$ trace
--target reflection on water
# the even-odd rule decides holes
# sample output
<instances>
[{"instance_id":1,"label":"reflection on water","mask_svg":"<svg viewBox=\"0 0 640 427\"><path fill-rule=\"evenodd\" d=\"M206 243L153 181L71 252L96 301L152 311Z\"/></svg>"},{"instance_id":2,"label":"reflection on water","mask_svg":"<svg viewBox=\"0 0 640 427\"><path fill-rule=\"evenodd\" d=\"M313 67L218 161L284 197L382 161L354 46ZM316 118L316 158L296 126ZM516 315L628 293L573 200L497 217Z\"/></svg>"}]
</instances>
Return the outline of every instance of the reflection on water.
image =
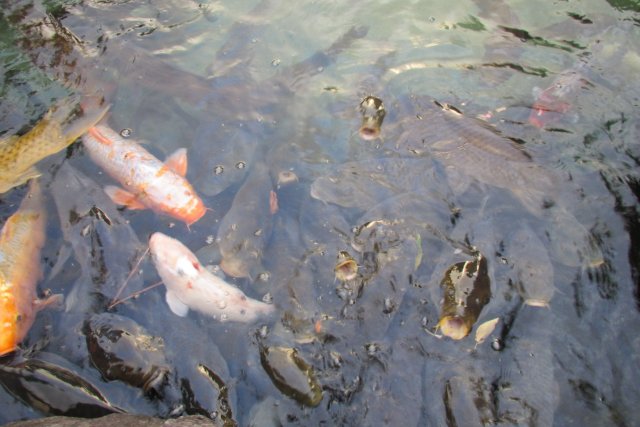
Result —
<instances>
[{"instance_id":1,"label":"reflection on water","mask_svg":"<svg viewBox=\"0 0 640 427\"><path fill-rule=\"evenodd\" d=\"M184 146L188 154L185 176L208 207L203 217L189 226L148 210L117 208L103 189L113 182L77 143L37 164L49 218L38 291L65 294L64 309L41 310L17 354L0 359L0 422L58 414L89 416L70 401L96 409L91 415L122 411L166 417L200 413L224 425L481 425L631 425L638 417L640 274L638 86L635 77L640 71L638 9L631 1L546 4L514 1L420 2L395 1L366 6L352 2L299 4L275 0L236 2L9 1L0 13L1 76L0 136L27 134L51 106L73 96L111 105L107 125L138 141L158 160ZM215 321L194 311L180 318L166 304L163 286L108 308L122 286L127 296L159 281L155 265L144 255L148 238L157 231L177 238L202 262L176 263L176 276L189 279L205 267L254 298L273 305L276 313L251 324ZM0 219L4 224L27 192L24 185L0 194ZM443 335L439 332L447 315L464 323L463 328ZM492 332L477 329L498 318ZM185 295L194 284L185 279Z\"/></svg>"}]
</instances>

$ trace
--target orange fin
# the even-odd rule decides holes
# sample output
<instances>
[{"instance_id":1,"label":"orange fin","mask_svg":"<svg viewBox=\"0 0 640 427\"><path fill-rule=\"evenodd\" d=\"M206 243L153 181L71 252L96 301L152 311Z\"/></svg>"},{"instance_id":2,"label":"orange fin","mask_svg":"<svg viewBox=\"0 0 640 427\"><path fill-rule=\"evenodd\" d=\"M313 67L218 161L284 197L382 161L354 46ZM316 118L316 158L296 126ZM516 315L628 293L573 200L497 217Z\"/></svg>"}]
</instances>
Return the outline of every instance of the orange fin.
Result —
<instances>
[{"instance_id":1,"label":"orange fin","mask_svg":"<svg viewBox=\"0 0 640 427\"><path fill-rule=\"evenodd\" d=\"M113 202L119 205L123 205L130 209L135 210L146 209L146 206L138 200L138 198L133 194L125 190L115 186L105 186L104 190L106 194L110 197Z\"/></svg>"},{"instance_id":2,"label":"orange fin","mask_svg":"<svg viewBox=\"0 0 640 427\"><path fill-rule=\"evenodd\" d=\"M64 301L64 296L61 294L53 294L42 299L38 299L34 301L34 306L38 311L42 309L50 307L58 309L62 308Z\"/></svg>"},{"instance_id":3,"label":"orange fin","mask_svg":"<svg viewBox=\"0 0 640 427\"><path fill-rule=\"evenodd\" d=\"M184 177L187 172L188 163L187 156L187 150L184 148L180 148L170 155L166 159L164 164L171 170L180 175Z\"/></svg>"}]
</instances>

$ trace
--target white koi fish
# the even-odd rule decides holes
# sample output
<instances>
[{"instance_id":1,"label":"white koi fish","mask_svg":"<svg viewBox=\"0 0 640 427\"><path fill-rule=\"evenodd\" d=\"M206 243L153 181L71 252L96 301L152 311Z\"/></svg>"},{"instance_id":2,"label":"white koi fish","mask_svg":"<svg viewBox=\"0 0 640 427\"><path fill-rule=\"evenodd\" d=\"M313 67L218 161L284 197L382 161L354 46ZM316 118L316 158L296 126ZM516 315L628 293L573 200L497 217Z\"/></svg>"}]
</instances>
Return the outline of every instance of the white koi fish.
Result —
<instances>
[{"instance_id":1,"label":"white koi fish","mask_svg":"<svg viewBox=\"0 0 640 427\"><path fill-rule=\"evenodd\" d=\"M105 191L116 204L124 205L131 209L140 209L149 208L157 212L166 214L190 225L199 220L206 213L206 208L200 198L186 179L187 163L186 149L180 149L175 152L163 163L136 142L132 140L126 140L108 126L98 125L90 129L83 137L83 144L91 159L112 177L123 185L124 189L113 186L105 186Z\"/></svg>"},{"instance_id":2,"label":"white koi fish","mask_svg":"<svg viewBox=\"0 0 640 427\"><path fill-rule=\"evenodd\" d=\"M167 289L166 300L170 308L176 315L184 317L192 309L222 321L233 321L249 323L262 316L268 315L274 312L274 306L247 297L241 290L229 284L203 267L194 254L179 241L156 231L149 240L149 247L155 266Z\"/></svg>"}]
</instances>

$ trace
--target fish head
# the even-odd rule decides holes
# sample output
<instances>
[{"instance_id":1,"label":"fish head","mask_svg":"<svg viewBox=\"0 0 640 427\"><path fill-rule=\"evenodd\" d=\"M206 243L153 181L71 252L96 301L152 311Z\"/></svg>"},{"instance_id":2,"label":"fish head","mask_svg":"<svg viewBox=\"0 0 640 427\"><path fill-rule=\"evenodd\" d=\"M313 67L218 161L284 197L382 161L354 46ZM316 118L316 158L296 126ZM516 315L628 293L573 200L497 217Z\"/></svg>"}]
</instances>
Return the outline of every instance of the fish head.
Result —
<instances>
[{"instance_id":1,"label":"fish head","mask_svg":"<svg viewBox=\"0 0 640 427\"><path fill-rule=\"evenodd\" d=\"M15 295L9 292L3 292L0 296L0 357L10 353L18 348L18 344L26 334L33 320L32 319L31 313L19 313ZM0 273L0 286L5 280Z\"/></svg>"},{"instance_id":2,"label":"fish head","mask_svg":"<svg viewBox=\"0 0 640 427\"><path fill-rule=\"evenodd\" d=\"M182 206L174 212L173 216L184 222L189 226L195 223L205 215L207 209L200 197L190 188L185 190L185 194L189 196L188 203Z\"/></svg>"},{"instance_id":3,"label":"fish head","mask_svg":"<svg viewBox=\"0 0 640 427\"><path fill-rule=\"evenodd\" d=\"M168 289L179 289L199 277L203 268L195 255L185 246L179 241L159 232L155 232L149 239L149 249L154 263L159 274Z\"/></svg>"},{"instance_id":4,"label":"fish head","mask_svg":"<svg viewBox=\"0 0 640 427\"><path fill-rule=\"evenodd\" d=\"M382 100L373 96L366 96L360 104L360 111L362 115L362 122L359 131L361 138L365 140L374 140L380 136L381 128L386 112Z\"/></svg>"}]
</instances>

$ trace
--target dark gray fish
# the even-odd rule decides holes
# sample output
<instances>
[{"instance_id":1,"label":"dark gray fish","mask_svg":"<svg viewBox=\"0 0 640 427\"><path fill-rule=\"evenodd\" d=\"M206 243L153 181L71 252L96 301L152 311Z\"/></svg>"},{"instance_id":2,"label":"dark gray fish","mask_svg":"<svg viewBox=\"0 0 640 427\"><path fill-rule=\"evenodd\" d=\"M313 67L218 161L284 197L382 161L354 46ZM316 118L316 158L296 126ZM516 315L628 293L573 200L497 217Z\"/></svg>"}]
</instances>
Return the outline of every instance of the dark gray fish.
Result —
<instances>
[{"instance_id":1,"label":"dark gray fish","mask_svg":"<svg viewBox=\"0 0 640 427\"><path fill-rule=\"evenodd\" d=\"M106 195L100 186L66 161L57 171L51 189L61 223L62 232L67 243L71 246L76 260L80 267L80 276L71 288L65 302L66 310L85 314L93 303L103 303L115 296L119 288L127 279L134 264L144 249L135 232ZM128 292L134 292L142 288L142 279L137 275L133 275L128 282ZM100 301L100 295L104 300Z\"/></svg>"},{"instance_id":2,"label":"dark gray fish","mask_svg":"<svg viewBox=\"0 0 640 427\"><path fill-rule=\"evenodd\" d=\"M91 316L85 323L85 332L89 356L93 364L102 374L107 381L118 380L142 389L147 393L154 393L160 396L170 368L164 354L164 343L162 338L152 336L142 327L131 319L111 313L102 313Z\"/></svg>"},{"instance_id":3,"label":"dark gray fish","mask_svg":"<svg viewBox=\"0 0 640 427\"><path fill-rule=\"evenodd\" d=\"M263 346L260 351L261 364L277 388L285 395L307 406L315 407L321 403L323 396L323 392L312 367L299 355L296 349L276 346L272 347Z\"/></svg>"},{"instance_id":4,"label":"dark gray fish","mask_svg":"<svg viewBox=\"0 0 640 427\"><path fill-rule=\"evenodd\" d=\"M443 177L428 159L420 158L415 159L395 157L348 162L334 167L332 172L315 180L312 185L310 191L311 196L326 203L332 203L343 207L365 209L390 198L404 193L413 192L420 194L428 194L435 199L442 200L448 200L448 188L444 182Z\"/></svg>"},{"instance_id":5,"label":"dark gray fish","mask_svg":"<svg viewBox=\"0 0 640 427\"><path fill-rule=\"evenodd\" d=\"M13 365L0 365L0 382L4 388L16 398L44 415L61 415L88 418L93 418L124 411L113 406L102 393L94 385L78 374L64 367L46 361L35 359L29 359Z\"/></svg>"},{"instance_id":6,"label":"dark gray fish","mask_svg":"<svg viewBox=\"0 0 640 427\"><path fill-rule=\"evenodd\" d=\"M256 163L247 179L238 191L235 197L231 207L222 220L218 229L217 238L222 259L220 266L225 273L234 277L248 277L255 278L261 268L261 259L272 232L273 217L277 210L277 199L267 166L263 163Z\"/></svg>"},{"instance_id":7,"label":"dark gray fish","mask_svg":"<svg viewBox=\"0 0 640 427\"><path fill-rule=\"evenodd\" d=\"M548 307L555 291L554 268L549 257L548 251L542 242L528 225L522 223L515 232L506 239L506 247L504 255L512 265L515 271L520 293L525 305L537 307Z\"/></svg>"}]
</instances>

